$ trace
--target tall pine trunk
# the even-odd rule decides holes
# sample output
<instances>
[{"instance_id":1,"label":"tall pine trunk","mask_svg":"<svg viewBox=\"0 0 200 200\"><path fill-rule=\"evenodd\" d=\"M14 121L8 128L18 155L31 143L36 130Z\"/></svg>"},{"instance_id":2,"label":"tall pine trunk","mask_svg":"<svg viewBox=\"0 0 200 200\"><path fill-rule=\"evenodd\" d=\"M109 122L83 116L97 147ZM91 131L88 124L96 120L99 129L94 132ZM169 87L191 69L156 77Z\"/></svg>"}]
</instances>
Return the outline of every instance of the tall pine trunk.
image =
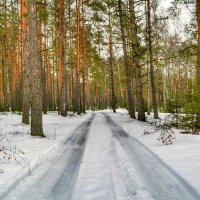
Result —
<instances>
[{"instance_id":1,"label":"tall pine trunk","mask_svg":"<svg viewBox=\"0 0 200 200\"><path fill-rule=\"evenodd\" d=\"M135 119L135 105L133 96L132 92L132 88L130 75L131 75L130 69L130 65L129 63L127 50L126 43L125 33L124 26L122 8L122 1L120 0L118 0L118 5L120 21L121 30L121 34L123 45L124 61L126 77L126 82L128 98L128 108L130 117Z\"/></svg>"},{"instance_id":2,"label":"tall pine trunk","mask_svg":"<svg viewBox=\"0 0 200 200\"><path fill-rule=\"evenodd\" d=\"M197 61L196 75L197 85L197 91L200 91L200 0L196 0L196 4L197 8L196 6L197 14L197 24L198 28L197 32L198 40ZM200 106L198 106L196 117L196 123L200 128Z\"/></svg>"},{"instance_id":3,"label":"tall pine trunk","mask_svg":"<svg viewBox=\"0 0 200 200\"><path fill-rule=\"evenodd\" d=\"M42 93L42 66L40 66L40 61L38 49L37 30L37 14L36 7L37 1L35 0L28 0L28 27L29 33L30 53L30 58L31 78L31 135L36 136L44 136L43 132L42 113L43 108Z\"/></svg>"},{"instance_id":4,"label":"tall pine trunk","mask_svg":"<svg viewBox=\"0 0 200 200\"><path fill-rule=\"evenodd\" d=\"M114 113L116 113L116 100L115 91L114 78L114 74L113 57L113 46L112 29L112 21L111 23L112 18L110 8L109 11L109 57L110 73L110 82L111 86L110 84L111 90L111 106Z\"/></svg>"},{"instance_id":5,"label":"tall pine trunk","mask_svg":"<svg viewBox=\"0 0 200 200\"><path fill-rule=\"evenodd\" d=\"M23 75L24 79L23 80L23 110L22 119L22 123L29 124L29 120L30 102L30 75L29 56L29 50L28 35L28 31L27 8L27 0L21 0L21 10L22 28L21 32L22 36L22 57Z\"/></svg>"},{"instance_id":6,"label":"tall pine trunk","mask_svg":"<svg viewBox=\"0 0 200 200\"><path fill-rule=\"evenodd\" d=\"M61 88L60 103L60 110L61 116L66 116L67 114L67 87L66 64L66 39L65 22L65 7L64 0L60 0L60 28L61 46L61 60L62 78Z\"/></svg>"},{"instance_id":7,"label":"tall pine trunk","mask_svg":"<svg viewBox=\"0 0 200 200\"><path fill-rule=\"evenodd\" d=\"M85 25L85 14L84 5L85 1L83 0L82 1L82 53L83 57L82 60L83 64L82 71L82 81L83 79L82 88L82 110L85 115L86 112L86 75L87 61L86 46L86 42Z\"/></svg>"},{"instance_id":8,"label":"tall pine trunk","mask_svg":"<svg viewBox=\"0 0 200 200\"><path fill-rule=\"evenodd\" d=\"M141 72L140 56L139 41L137 33L137 26L135 12L135 4L134 0L129 0L130 21L131 37L132 53L133 65L134 63L135 77L136 88L137 100L138 118L138 120L142 121L146 121L145 114L145 108L144 103L143 90Z\"/></svg>"},{"instance_id":9,"label":"tall pine trunk","mask_svg":"<svg viewBox=\"0 0 200 200\"><path fill-rule=\"evenodd\" d=\"M152 102L154 114L154 118L157 119L159 118L158 113L157 99L156 90L155 80L154 73L153 55L152 42L152 31L151 14L151 3L150 1L152 0L147 0L148 19L148 37L149 49L149 53L150 69L151 85L152 98Z\"/></svg>"},{"instance_id":10,"label":"tall pine trunk","mask_svg":"<svg viewBox=\"0 0 200 200\"><path fill-rule=\"evenodd\" d=\"M7 2L8 1L4 0L4 8L5 12L4 16L5 24L5 31L3 43L4 49L4 56L2 57L3 75L3 85L4 101L4 111L9 111L9 103L8 86L8 77L9 63L9 59L8 54L9 56L8 47L8 27L7 10Z\"/></svg>"},{"instance_id":11,"label":"tall pine trunk","mask_svg":"<svg viewBox=\"0 0 200 200\"><path fill-rule=\"evenodd\" d=\"M80 116L81 112L81 108L80 101L81 97L80 78L80 0L76 0L76 72L75 95L75 103L74 101L75 106L75 110Z\"/></svg>"}]
</instances>

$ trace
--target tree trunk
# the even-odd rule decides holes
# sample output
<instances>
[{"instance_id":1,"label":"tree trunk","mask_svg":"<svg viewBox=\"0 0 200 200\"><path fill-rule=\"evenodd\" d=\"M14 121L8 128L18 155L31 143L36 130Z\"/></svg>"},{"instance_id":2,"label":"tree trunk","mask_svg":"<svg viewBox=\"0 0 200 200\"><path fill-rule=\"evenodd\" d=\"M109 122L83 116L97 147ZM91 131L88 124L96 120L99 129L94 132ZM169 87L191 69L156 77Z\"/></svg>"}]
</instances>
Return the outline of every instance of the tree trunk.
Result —
<instances>
[{"instance_id":1,"label":"tree trunk","mask_svg":"<svg viewBox=\"0 0 200 200\"><path fill-rule=\"evenodd\" d=\"M139 46L139 42L137 34L137 27L135 13L135 4L134 0L129 0L130 18L131 39L132 51L132 57L134 65L135 73L136 90L137 98L138 116L138 120L142 121L146 121L145 115L145 111L143 93L143 88L142 83L141 72L140 57L139 59L140 53Z\"/></svg>"},{"instance_id":2,"label":"tree trunk","mask_svg":"<svg viewBox=\"0 0 200 200\"><path fill-rule=\"evenodd\" d=\"M196 7L197 13L197 20L198 32L197 30L198 36L198 45L197 60L196 76L197 84L197 91L200 91L200 0L197 0L196 3L197 9ZM196 124L200 127L200 105L197 110L196 120Z\"/></svg>"},{"instance_id":3,"label":"tree trunk","mask_svg":"<svg viewBox=\"0 0 200 200\"><path fill-rule=\"evenodd\" d=\"M23 110L22 119L22 123L29 124L29 120L30 102L30 74L29 55L29 51L28 34L28 30L27 25L28 27L27 21L28 23L27 16L27 0L21 0L21 8L22 28L21 32L22 36L22 58L23 74L24 78L23 83Z\"/></svg>"},{"instance_id":4,"label":"tree trunk","mask_svg":"<svg viewBox=\"0 0 200 200\"><path fill-rule=\"evenodd\" d=\"M126 46L126 42L125 35L123 19L122 8L122 1L120 0L118 0L119 15L120 19L121 33L123 45L124 59L125 70L126 76L126 82L128 97L128 108L130 117L135 119L135 105L133 96L132 92L132 88L130 76L130 67L129 63L127 50Z\"/></svg>"},{"instance_id":5,"label":"tree trunk","mask_svg":"<svg viewBox=\"0 0 200 200\"><path fill-rule=\"evenodd\" d=\"M80 86L80 0L76 0L76 78L75 95L75 110L79 115L81 114L80 97L81 93Z\"/></svg>"},{"instance_id":6,"label":"tree trunk","mask_svg":"<svg viewBox=\"0 0 200 200\"><path fill-rule=\"evenodd\" d=\"M11 52L12 51L11 47L9 40L10 40L11 32L9 30L7 11L7 1L5 0L4 4L5 8L5 21L6 25L5 29L6 33L6 55L5 55L7 59L7 71L8 75L7 76L9 77L7 77L9 81L8 82L9 95L8 98L9 98L8 102L9 108L11 108L12 112L13 106L12 108L13 96L12 84L13 80L12 73L12 69Z\"/></svg>"},{"instance_id":7,"label":"tree trunk","mask_svg":"<svg viewBox=\"0 0 200 200\"><path fill-rule=\"evenodd\" d=\"M159 118L158 114L157 97L156 92L156 88L154 74L154 69L153 58L152 41L152 32L151 15L151 3L150 1L152 0L147 0L148 18L148 35L149 49L149 53L150 69L151 85L152 98L152 102L154 113L154 118L157 119Z\"/></svg>"},{"instance_id":8,"label":"tree trunk","mask_svg":"<svg viewBox=\"0 0 200 200\"><path fill-rule=\"evenodd\" d=\"M67 79L66 72L66 39L65 22L65 9L64 0L60 0L60 28L61 46L61 59L62 77L61 91L60 102L60 108L61 116L67 116L67 82L66 77Z\"/></svg>"},{"instance_id":9,"label":"tree trunk","mask_svg":"<svg viewBox=\"0 0 200 200\"><path fill-rule=\"evenodd\" d=\"M83 80L82 87L82 106L83 104L82 108L84 115L86 112L86 77L85 79L86 75L87 62L86 47L86 43L85 26L85 18L84 14L85 16L84 4L84 0L82 0L82 49L83 61L82 76Z\"/></svg>"},{"instance_id":10,"label":"tree trunk","mask_svg":"<svg viewBox=\"0 0 200 200\"><path fill-rule=\"evenodd\" d=\"M9 62L8 54L9 56L8 47L8 27L7 29L8 25L7 12L7 2L8 1L4 0L4 4L5 14L4 18L5 22L5 31L3 43L4 47L4 56L2 58L3 74L3 85L4 101L4 111L9 111L9 103L8 86L8 82L9 84L8 78Z\"/></svg>"},{"instance_id":11,"label":"tree trunk","mask_svg":"<svg viewBox=\"0 0 200 200\"><path fill-rule=\"evenodd\" d=\"M109 9L109 56L110 72L110 82L111 86L110 84L111 90L111 106L114 113L116 113L116 99L115 92L114 77L113 59L113 49L112 42L113 44L112 37L112 24L111 20L112 20L111 12Z\"/></svg>"},{"instance_id":12,"label":"tree trunk","mask_svg":"<svg viewBox=\"0 0 200 200\"><path fill-rule=\"evenodd\" d=\"M35 0L28 0L28 26L29 32L30 52L30 58L31 80L31 135L36 136L44 136L43 132L42 113L43 108L42 93L42 66L40 66L40 61L38 49L37 30L37 16L36 5L37 1Z\"/></svg>"}]
</instances>

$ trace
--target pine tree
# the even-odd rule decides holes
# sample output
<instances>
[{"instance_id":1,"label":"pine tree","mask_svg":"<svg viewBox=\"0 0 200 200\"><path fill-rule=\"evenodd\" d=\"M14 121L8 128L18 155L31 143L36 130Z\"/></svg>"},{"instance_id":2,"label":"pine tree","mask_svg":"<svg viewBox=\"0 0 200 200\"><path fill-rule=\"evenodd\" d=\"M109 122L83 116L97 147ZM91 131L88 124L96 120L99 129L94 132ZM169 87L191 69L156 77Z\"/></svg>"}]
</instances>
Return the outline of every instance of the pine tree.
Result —
<instances>
[{"instance_id":1,"label":"pine tree","mask_svg":"<svg viewBox=\"0 0 200 200\"><path fill-rule=\"evenodd\" d=\"M23 75L24 78L23 83L24 83L23 88L23 110L22 119L22 123L29 124L29 120L30 102L30 72L29 55L29 51L28 34L28 30L27 7L27 1L25 0L21 0L21 17L22 23L21 27L22 43L22 57Z\"/></svg>"},{"instance_id":2,"label":"pine tree","mask_svg":"<svg viewBox=\"0 0 200 200\"><path fill-rule=\"evenodd\" d=\"M36 136L44 136L43 132L42 115L43 106L42 97L42 70L40 64L39 54L38 49L37 28L37 13L36 8L37 4L36 0L28 0L28 27L29 33L30 53L30 59L31 79L31 135Z\"/></svg>"},{"instance_id":3,"label":"pine tree","mask_svg":"<svg viewBox=\"0 0 200 200\"><path fill-rule=\"evenodd\" d=\"M139 41L137 33L137 26L135 12L135 1L133 0L129 0L130 18L131 39L132 53L132 59L134 64L135 76L136 91L137 97L137 102L138 116L138 120L142 121L146 121L145 114L145 110L143 93L143 89L141 73L140 54L139 45Z\"/></svg>"},{"instance_id":4,"label":"pine tree","mask_svg":"<svg viewBox=\"0 0 200 200\"><path fill-rule=\"evenodd\" d=\"M120 21L121 30L121 34L123 45L124 61L126 76L126 81L128 97L128 106L129 114L131 118L136 118L135 115L135 105L133 96L132 92L131 77L130 67L128 55L126 44L126 41L124 27L124 22L122 10L122 1L120 0L118 0L118 5Z\"/></svg>"},{"instance_id":5,"label":"pine tree","mask_svg":"<svg viewBox=\"0 0 200 200\"><path fill-rule=\"evenodd\" d=\"M197 54L197 63L196 72L197 88L198 93L200 90L200 0L196 0L196 4L197 16L197 35L198 39ZM200 128L200 105L197 110L196 119L196 125L197 123ZM200 98L198 98L199 99L200 101Z\"/></svg>"},{"instance_id":6,"label":"pine tree","mask_svg":"<svg viewBox=\"0 0 200 200\"><path fill-rule=\"evenodd\" d=\"M60 111L62 116L66 116L67 114L67 85L66 64L66 38L65 21L65 7L64 0L60 0L60 29L61 47L61 59L62 81L61 86L60 103Z\"/></svg>"},{"instance_id":7,"label":"pine tree","mask_svg":"<svg viewBox=\"0 0 200 200\"><path fill-rule=\"evenodd\" d=\"M154 70L153 56L152 39L152 33L151 10L151 0L147 0L147 4L148 16L148 29L147 27L148 35L148 42L149 54L150 70L151 85L152 101L153 108L154 114L154 118L157 119L159 118L158 113L157 97L156 90Z\"/></svg>"}]
</instances>

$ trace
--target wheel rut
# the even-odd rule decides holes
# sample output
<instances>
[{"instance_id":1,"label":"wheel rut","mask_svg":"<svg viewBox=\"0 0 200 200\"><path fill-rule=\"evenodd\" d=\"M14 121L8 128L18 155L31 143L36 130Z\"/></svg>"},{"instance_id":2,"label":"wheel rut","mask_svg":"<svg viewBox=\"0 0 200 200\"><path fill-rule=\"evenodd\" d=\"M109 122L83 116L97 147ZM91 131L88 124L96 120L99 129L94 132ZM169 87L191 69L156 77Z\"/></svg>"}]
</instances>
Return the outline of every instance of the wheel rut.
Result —
<instances>
[{"instance_id":1,"label":"wheel rut","mask_svg":"<svg viewBox=\"0 0 200 200\"><path fill-rule=\"evenodd\" d=\"M87 140L87 138L91 124L94 118L95 118L95 114L92 114L92 115L88 120L84 122L78 127L77 128L74 133L64 144L69 144L73 147L68 155L68 157L66 161L66 166L63 171L63 174L59 179L53 189L48 199L57 200L62 200L71 199L76 181L80 166L83 156ZM66 150L62 153L67 155L68 148L66 148Z\"/></svg>"},{"instance_id":2,"label":"wheel rut","mask_svg":"<svg viewBox=\"0 0 200 200\"><path fill-rule=\"evenodd\" d=\"M199 200L200 197L197 191L193 188L181 177L168 166L161 160L152 152L139 141L135 138L129 135L121 126L114 122L110 116L105 113L101 113L105 116L107 124L109 127L113 135L113 140L117 140L113 146L115 154L117 154L117 149L121 148L124 152L130 161L136 174L140 177L145 189L150 193L153 199L160 200L167 200L171 199L176 200ZM130 199L137 200L135 193L130 197L132 190L128 190L131 188L129 184L129 187L127 188ZM120 155L116 155L112 157L120 158ZM131 183L133 188L135 187L134 182ZM119 146L116 149L116 143Z\"/></svg>"},{"instance_id":3,"label":"wheel rut","mask_svg":"<svg viewBox=\"0 0 200 200\"><path fill-rule=\"evenodd\" d=\"M88 135L90 128L92 122L95 117L95 114L92 114L90 118L79 125L67 139L63 142L63 146L60 150L60 152L57 152L56 157L52 158L43 166L41 164L41 169L38 174L37 170L33 173L31 177L27 177L23 182L23 184L20 184L16 187L14 192L5 197L6 200L12 199L19 200L25 199L34 200L70 200L72 196L76 182L77 176L79 172L80 164L81 164L87 141Z\"/></svg>"}]
</instances>

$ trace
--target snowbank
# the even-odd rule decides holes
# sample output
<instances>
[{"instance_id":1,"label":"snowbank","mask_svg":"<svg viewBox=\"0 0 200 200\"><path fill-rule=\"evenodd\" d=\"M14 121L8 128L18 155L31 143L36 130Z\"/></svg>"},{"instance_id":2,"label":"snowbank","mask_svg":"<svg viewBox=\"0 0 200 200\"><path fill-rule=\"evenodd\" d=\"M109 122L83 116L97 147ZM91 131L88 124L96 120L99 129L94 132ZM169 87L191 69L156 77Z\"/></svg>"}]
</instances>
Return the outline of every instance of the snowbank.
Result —
<instances>
[{"instance_id":1,"label":"snowbank","mask_svg":"<svg viewBox=\"0 0 200 200\"><path fill-rule=\"evenodd\" d=\"M191 185L200 193L200 170L199 172L200 166L200 155L199 151L200 143L200 136L192 135L186 135L180 134L180 130L174 129L176 136L176 138L173 145L163 145L157 140L160 134L160 130L155 132L155 127L151 126L147 123L140 122L136 120L129 119L127 110L121 109L117 110L117 114L109 113L113 120L121 126L130 134L141 142L157 155L158 157L184 179ZM148 135L143 135L144 130L149 130L153 133ZM166 114L160 114L161 120L164 120ZM152 121L153 117L152 115L148 116L148 121Z\"/></svg>"},{"instance_id":2,"label":"snowbank","mask_svg":"<svg viewBox=\"0 0 200 200\"><path fill-rule=\"evenodd\" d=\"M6 113L0 113L0 137L5 136L7 148L15 149L21 158L20 159L17 155L12 157L8 160L3 159L3 152L0 152L0 168L2 173L0 173L0 199L9 192L20 182L34 170L43 162L47 159L55 154L62 145L62 144L69 136L78 125L79 125L91 115L88 114L81 116L62 117L53 112L52 112L47 115L44 115L44 133L46 137L42 138L32 137L30 134L30 125L21 124L21 116L16 114ZM14 157L17 157L15 162Z\"/></svg>"}]
</instances>

